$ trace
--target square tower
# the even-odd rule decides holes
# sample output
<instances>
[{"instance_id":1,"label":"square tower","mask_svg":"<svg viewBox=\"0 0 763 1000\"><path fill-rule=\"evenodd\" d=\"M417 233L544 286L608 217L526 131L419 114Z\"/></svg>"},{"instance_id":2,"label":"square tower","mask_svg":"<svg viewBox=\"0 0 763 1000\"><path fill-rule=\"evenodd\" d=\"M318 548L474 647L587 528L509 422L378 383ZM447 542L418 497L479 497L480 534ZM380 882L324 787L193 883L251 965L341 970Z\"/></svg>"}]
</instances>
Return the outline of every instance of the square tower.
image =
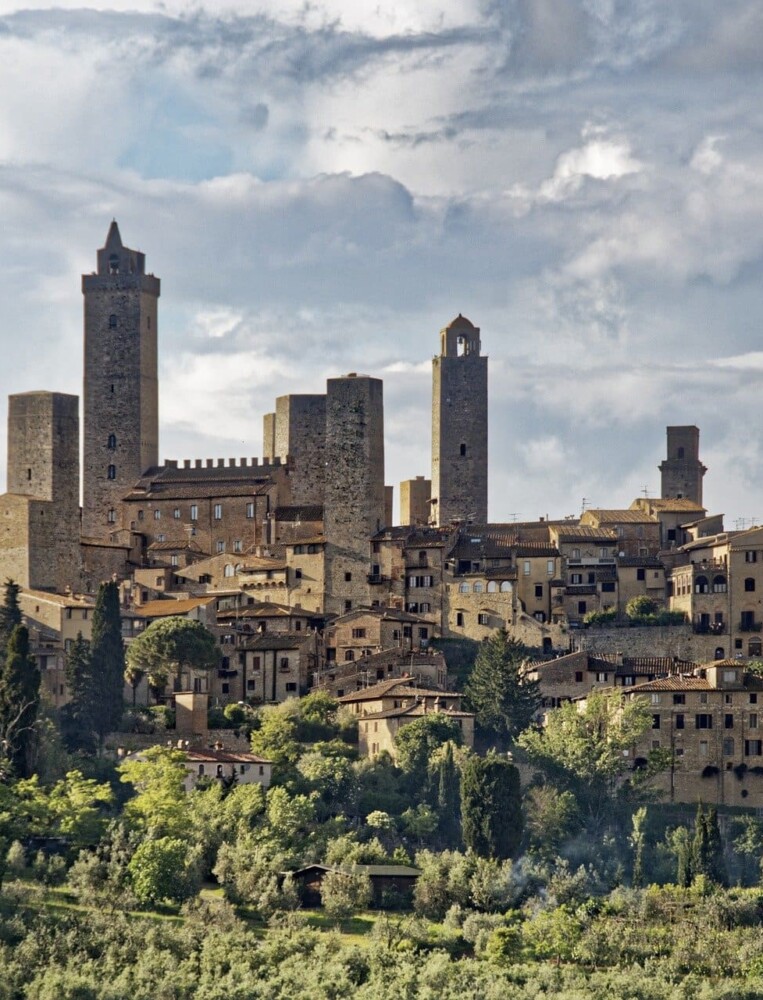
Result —
<instances>
[{"instance_id":1,"label":"square tower","mask_svg":"<svg viewBox=\"0 0 763 1000\"><path fill-rule=\"evenodd\" d=\"M699 459L699 428L693 425L687 426L667 426L667 458L658 466L661 473L661 497L665 499L687 498L702 506L703 486L703 478L707 470Z\"/></svg>"},{"instance_id":2,"label":"square tower","mask_svg":"<svg viewBox=\"0 0 763 1000\"><path fill-rule=\"evenodd\" d=\"M289 458L289 464L293 469L290 473L292 503L297 505L322 504L324 497L326 429L326 396L322 394L295 394L277 397L276 402L273 457L280 457L283 463Z\"/></svg>"},{"instance_id":3,"label":"square tower","mask_svg":"<svg viewBox=\"0 0 763 1000\"><path fill-rule=\"evenodd\" d=\"M158 464L157 308L160 291L160 279L145 273L145 255L123 246L117 223L112 221L105 245L97 254L97 272L82 278L84 301L84 434L83 457L83 535L106 541L110 531L119 526L121 500L146 470Z\"/></svg>"},{"instance_id":4,"label":"square tower","mask_svg":"<svg viewBox=\"0 0 763 1000\"><path fill-rule=\"evenodd\" d=\"M7 493L4 500L6 534L0 539L0 562L6 567L5 576L11 576L24 586L62 592L66 586L78 587L80 583L79 434L79 401L76 395L39 391L10 395L9 400L8 426Z\"/></svg>"},{"instance_id":5,"label":"square tower","mask_svg":"<svg viewBox=\"0 0 763 1000\"><path fill-rule=\"evenodd\" d=\"M487 523L488 461L488 358L480 355L480 330L460 314L440 332L441 345L440 355L433 358L432 437L432 522L438 525L447 525L456 521Z\"/></svg>"},{"instance_id":6,"label":"square tower","mask_svg":"<svg viewBox=\"0 0 763 1000\"><path fill-rule=\"evenodd\" d=\"M382 380L363 375L352 374L328 380L326 402L326 462L324 516L324 531L326 538L325 578L326 582L326 612L341 614L369 602L370 539L385 523L385 505L383 403L383 385Z\"/></svg>"}]
</instances>

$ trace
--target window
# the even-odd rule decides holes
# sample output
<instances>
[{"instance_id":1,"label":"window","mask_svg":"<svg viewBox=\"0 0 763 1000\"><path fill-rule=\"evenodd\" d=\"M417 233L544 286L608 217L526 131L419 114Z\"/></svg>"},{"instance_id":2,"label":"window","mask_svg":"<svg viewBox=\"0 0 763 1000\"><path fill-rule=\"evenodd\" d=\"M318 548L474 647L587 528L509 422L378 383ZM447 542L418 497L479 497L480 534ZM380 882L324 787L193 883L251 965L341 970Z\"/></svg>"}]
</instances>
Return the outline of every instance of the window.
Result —
<instances>
[{"instance_id":1,"label":"window","mask_svg":"<svg viewBox=\"0 0 763 1000\"><path fill-rule=\"evenodd\" d=\"M570 579L571 584L575 585L582 584L582 574L578 573L572 573Z\"/></svg>"},{"instance_id":2,"label":"window","mask_svg":"<svg viewBox=\"0 0 763 1000\"><path fill-rule=\"evenodd\" d=\"M213 516L215 520L222 520L222 504L216 503L213 508Z\"/></svg>"},{"instance_id":3,"label":"window","mask_svg":"<svg viewBox=\"0 0 763 1000\"><path fill-rule=\"evenodd\" d=\"M142 510L138 510L137 515L139 521L142 521L144 518L144 511Z\"/></svg>"},{"instance_id":4,"label":"window","mask_svg":"<svg viewBox=\"0 0 763 1000\"><path fill-rule=\"evenodd\" d=\"M234 540L233 545L233 551L236 553L241 553L243 549L242 548L242 540Z\"/></svg>"},{"instance_id":5,"label":"window","mask_svg":"<svg viewBox=\"0 0 763 1000\"><path fill-rule=\"evenodd\" d=\"M737 679L736 671L732 669L733 670L724 670L723 674L723 678L724 682L729 683L735 683ZM730 699L732 696L730 695L725 696Z\"/></svg>"},{"instance_id":6,"label":"window","mask_svg":"<svg viewBox=\"0 0 763 1000\"><path fill-rule=\"evenodd\" d=\"M419 606L419 613L431 613L431 603L427 602L422 602Z\"/></svg>"},{"instance_id":7,"label":"window","mask_svg":"<svg viewBox=\"0 0 763 1000\"><path fill-rule=\"evenodd\" d=\"M248 502L246 505L246 517L250 519L254 518L255 514L255 506L254 502Z\"/></svg>"},{"instance_id":8,"label":"window","mask_svg":"<svg viewBox=\"0 0 763 1000\"><path fill-rule=\"evenodd\" d=\"M724 729L734 729L734 717L732 713L724 713Z\"/></svg>"},{"instance_id":9,"label":"window","mask_svg":"<svg viewBox=\"0 0 763 1000\"><path fill-rule=\"evenodd\" d=\"M225 542L222 540L216 540L216 553L220 554L224 553L225 549Z\"/></svg>"},{"instance_id":10,"label":"window","mask_svg":"<svg viewBox=\"0 0 763 1000\"><path fill-rule=\"evenodd\" d=\"M428 627L419 627L419 637L422 641L428 639Z\"/></svg>"},{"instance_id":11,"label":"window","mask_svg":"<svg viewBox=\"0 0 763 1000\"><path fill-rule=\"evenodd\" d=\"M297 685L296 682L287 682L285 686L286 693L296 693L297 689Z\"/></svg>"},{"instance_id":12,"label":"window","mask_svg":"<svg viewBox=\"0 0 763 1000\"><path fill-rule=\"evenodd\" d=\"M483 583L478 581L473 584L473 593L483 593Z\"/></svg>"},{"instance_id":13,"label":"window","mask_svg":"<svg viewBox=\"0 0 763 1000\"><path fill-rule=\"evenodd\" d=\"M727 585L726 578L722 576L716 576L713 580L712 588L714 593L723 593L727 592Z\"/></svg>"},{"instance_id":14,"label":"window","mask_svg":"<svg viewBox=\"0 0 763 1000\"><path fill-rule=\"evenodd\" d=\"M344 577L345 582L351 582L352 578L352 573L350 572L345 572Z\"/></svg>"},{"instance_id":15,"label":"window","mask_svg":"<svg viewBox=\"0 0 763 1000\"><path fill-rule=\"evenodd\" d=\"M587 603L584 601L578 601L578 614L583 615L587 612Z\"/></svg>"},{"instance_id":16,"label":"window","mask_svg":"<svg viewBox=\"0 0 763 1000\"><path fill-rule=\"evenodd\" d=\"M695 717L695 725L697 730L708 730L713 728L713 718L711 714L707 713L698 713Z\"/></svg>"},{"instance_id":17,"label":"window","mask_svg":"<svg viewBox=\"0 0 763 1000\"><path fill-rule=\"evenodd\" d=\"M636 679L633 675L623 676L623 686L634 686Z\"/></svg>"},{"instance_id":18,"label":"window","mask_svg":"<svg viewBox=\"0 0 763 1000\"><path fill-rule=\"evenodd\" d=\"M344 658L346 662L354 661L355 655L354 650L350 649L345 651Z\"/></svg>"},{"instance_id":19,"label":"window","mask_svg":"<svg viewBox=\"0 0 763 1000\"><path fill-rule=\"evenodd\" d=\"M108 466L107 475L109 480L116 480L116 466L112 464Z\"/></svg>"},{"instance_id":20,"label":"window","mask_svg":"<svg viewBox=\"0 0 763 1000\"><path fill-rule=\"evenodd\" d=\"M750 713L748 719L748 727L751 729L758 729L758 713Z\"/></svg>"},{"instance_id":21,"label":"window","mask_svg":"<svg viewBox=\"0 0 763 1000\"><path fill-rule=\"evenodd\" d=\"M489 625L489 617L487 613L478 613L477 617L477 621L479 625L485 626Z\"/></svg>"},{"instance_id":22,"label":"window","mask_svg":"<svg viewBox=\"0 0 763 1000\"><path fill-rule=\"evenodd\" d=\"M221 690L222 694L228 694L230 690L229 683L225 682L224 681L221 685Z\"/></svg>"},{"instance_id":23,"label":"window","mask_svg":"<svg viewBox=\"0 0 763 1000\"><path fill-rule=\"evenodd\" d=\"M708 697L706 692L701 692L699 698L700 703L703 704L707 704L708 700Z\"/></svg>"},{"instance_id":24,"label":"window","mask_svg":"<svg viewBox=\"0 0 763 1000\"><path fill-rule=\"evenodd\" d=\"M108 512L107 517L108 523L116 523L116 512L112 507Z\"/></svg>"},{"instance_id":25,"label":"window","mask_svg":"<svg viewBox=\"0 0 763 1000\"><path fill-rule=\"evenodd\" d=\"M502 581L500 585L500 590L502 593L511 592L512 587L510 581Z\"/></svg>"},{"instance_id":26,"label":"window","mask_svg":"<svg viewBox=\"0 0 763 1000\"><path fill-rule=\"evenodd\" d=\"M744 756L761 756L763 753L763 741L756 739L751 740L745 740L745 747Z\"/></svg>"},{"instance_id":27,"label":"window","mask_svg":"<svg viewBox=\"0 0 763 1000\"><path fill-rule=\"evenodd\" d=\"M114 434L110 434L108 438L107 445L108 450L116 450L117 444L116 437Z\"/></svg>"},{"instance_id":28,"label":"window","mask_svg":"<svg viewBox=\"0 0 763 1000\"><path fill-rule=\"evenodd\" d=\"M757 551L753 550L749 550L745 552L745 562L749 563L753 563L757 562Z\"/></svg>"},{"instance_id":29,"label":"window","mask_svg":"<svg viewBox=\"0 0 763 1000\"><path fill-rule=\"evenodd\" d=\"M605 672L597 672L596 677L596 681L600 683L604 683L608 681L608 674Z\"/></svg>"},{"instance_id":30,"label":"window","mask_svg":"<svg viewBox=\"0 0 763 1000\"><path fill-rule=\"evenodd\" d=\"M226 564L224 568L224 577L229 578L233 577L235 574L235 570L233 564Z\"/></svg>"},{"instance_id":31,"label":"window","mask_svg":"<svg viewBox=\"0 0 763 1000\"><path fill-rule=\"evenodd\" d=\"M348 599L344 601L344 610L345 612L349 612L351 610L352 606L352 601Z\"/></svg>"},{"instance_id":32,"label":"window","mask_svg":"<svg viewBox=\"0 0 763 1000\"><path fill-rule=\"evenodd\" d=\"M543 599L543 584L536 584L534 589L535 593L535 597L538 599Z\"/></svg>"},{"instance_id":33,"label":"window","mask_svg":"<svg viewBox=\"0 0 763 1000\"><path fill-rule=\"evenodd\" d=\"M615 592L615 583L612 581L604 581L601 585L602 592Z\"/></svg>"},{"instance_id":34,"label":"window","mask_svg":"<svg viewBox=\"0 0 763 1000\"><path fill-rule=\"evenodd\" d=\"M359 639L366 638L366 628L354 628L351 630L352 638L355 639Z\"/></svg>"},{"instance_id":35,"label":"window","mask_svg":"<svg viewBox=\"0 0 763 1000\"><path fill-rule=\"evenodd\" d=\"M464 614L461 612L457 612L456 617L456 623L457 627L464 627Z\"/></svg>"},{"instance_id":36,"label":"window","mask_svg":"<svg viewBox=\"0 0 763 1000\"><path fill-rule=\"evenodd\" d=\"M756 582L754 578L745 578L744 583L744 588L745 592L755 592L756 586Z\"/></svg>"},{"instance_id":37,"label":"window","mask_svg":"<svg viewBox=\"0 0 763 1000\"><path fill-rule=\"evenodd\" d=\"M707 757L709 745L707 740L701 740L699 743L699 757Z\"/></svg>"},{"instance_id":38,"label":"window","mask_svg":"<svg viewBox=\"0 0 763 1000\"><path fill-rule=\"evenodd\" d=\"M704 576L698 576L695 581L694 592L697 594L704 594L708 593L709 589L709 584L707 578Z\"/></svg>"},{"instance_id":39,"label":"window","mask_svg":"<svg viewBox=\"0 0 763 1000\"><path fill-rule=\"evenodd\" d=\"M198 505L192 504L190 507L190 517L191 521L198 521Z\"/></svg>"},{"instance_id":40,"label":"window","mask_svg":"<svg viewBox=\"0 0 763 1000\"><path fill-rule=\"evenodd\" d=\"M685 694L673 694L672 701L674 705L683 705L686 703L686 699Z\"/></svg>"},{"instance_id":41,"label":"window","mask_svg":"<svg viewBox=\"0 0 763 1000\"><path fill-rule=\"evenodd\" d=\"M531 566L530 560L524 560L523 567L523 575L530 576Z\"/></svg>"},{"instance_id":42,"label":"window","mask_svg":"<svg viewBox=\"0 0 763 1000\"><path fill-rule=\"evenodd\" d=\"M409 625L405 626L404 624L403 629L403 638L412 638L412 627Z\"/></svg>"},{"instance_id":43,"label":"window","mask_svg":"<svg viewBox=\"0 0 763 1000\"><path fill-rule=\"evenodd\" d=\"M578 683L582 683L583 681L583 672L581 671L576 671L575 674L575 682Z\"/></svg>"},{"instance_id":44,"label":"window","mask_svg":"<svg viewBox=\"0 0 763 1000\"><path fill-rule=\"evenodd\" d=\"M110 329L113 329L117 328L118 322L117 315L112 313L109 317L109 321L108 324Z\"/></svg>"},{"instance_id":45,"label":"window","mask_svg":"<svg viewBox=\"0 0 763 1000\"><path fill-rule=\"evenodd\" d=\"M578 548L574 548L573 547L571 559L579 560L581 556L580 555L580 549Z\"/></svg>"},{"instance_id":46,"label":"window","mask_svg":"<svg viewBox=\"0 0 763 1000\"><path fill-rule=\"evenodd\" d=\"M161 532L157 534L156 539L158 542L162 542L166 541L166 534Z\"/></svg>"},{"instance_id":47,"label":"window","mask_svg":"<svg viewBox=\"0 0 763 1000\"><path fill-rule=\"evenodd\" d=\"M154 519L156 520L160 520L161 518L161 510L159 509L155 509L154 512Z\"/></svg>"},{"instance_id":48,"label":"window","mask_svg":"<svg viewBox=\"0 0 763 1000\"><path fill-rule=\"evenodd\" d=\"M460 584L459 585L459 593L469 593L470 589L470 587L468 583L462 583Z\"/></svg>"},{"instance_id":49,"label":"window","mask_svg":"<svg viewBox=\"0 0 763 1000\"><path fill-rule=\"evenodd\" d=\"M554 559L547 560L547 576L553 576L555 567Z\"/></svg>"},{"instance_id":50,"label":"window","mask_svg":"<svg viewBox=\"0 0 763 1000\"><path fill-rule=\"evenodd\" d=\"M660 723L661 717L659 713L657 713L652 715L652 729L655 730L660 729Z\"/></svg>"},{"instance_id":51,"label":"window","mask_svg":"<svg viewBox=\"0 0 763 1000\"><path fill-rule=\"evenodd\" d=\"M728 737L723 739L723 756L733 756L735 751L734 746L734 741L733 737Z\"/></svg>"},{"instance_id":52,"label":"window","mask_svg":"<svg viewBox=\"0 0 763 1000\"><path fill-rule=\"evenodd\" d=\"M170 558L171 566L174 567L179 567L179 558L177 554L171 554Z\"/></svg>"},{"instance_id":53,"label":"window","mask_svg":"<svg viewBox=\"0 0 763 1000\"><path fill-rule=\"evenodd\" d=\"M675 717L675 728L682 730L685 728L685 717L683 713L678 713Z\"/></svg>"},{"instance_id":54,"label":"window","mask_svg":"<svg viewBox=\"0 0 763 1000\"><path fill-rule=\"evenodd\" d=\"M462 443L460 446L460 455L465 457L466 453L466 444Z\"/></svg>"}]
</instances>

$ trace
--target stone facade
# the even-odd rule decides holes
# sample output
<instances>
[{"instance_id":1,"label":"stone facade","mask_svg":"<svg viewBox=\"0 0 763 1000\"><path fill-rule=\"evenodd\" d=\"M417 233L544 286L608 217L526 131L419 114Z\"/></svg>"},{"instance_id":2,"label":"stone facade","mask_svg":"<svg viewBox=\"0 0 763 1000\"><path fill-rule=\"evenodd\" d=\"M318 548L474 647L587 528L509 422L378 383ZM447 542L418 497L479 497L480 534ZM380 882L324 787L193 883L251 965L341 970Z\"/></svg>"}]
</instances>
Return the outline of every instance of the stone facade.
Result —
<instances>
[{"instance_id":1,"label":"stone facade","mask_svg":"<svg viewBox=\"0 0 763 1000\"><path fill-rule=\"evenodd\" d=\"M423 476L418 476L414 479L400 481L400 525L424 525L429 522L430 512L430 500L432 492L432 481Z\"/></svg>"},{"instance_id":2,"label":"stone facade","mask_svg":"<svg viewBox=\"0 0 763 1000\"><path fill-rule=\"evenodd\" d=\"M97 254L97 273L83 276L85 361L84 376L83 507L83 535L107 541L117 518L121 500L146 470L158 464L157 304L160 293L160 279L145 273L145 255L123 246L116 222L112 222L105 245Z\"/></svg>"},{"instance_id":3,"label":"stone facade","mask_svg":"<svg viewBox=\"0 0 763 1000\"><path fill-rule=\"evenodd\" d=\"M667 457L659 466L661 477L661 497L666 498L687 498L701 507L703 491L703 478L707 470L699 459L699 429L695 426L668 426L667 431Z\"/></svg>"},{"instance_id":4,"label":"stone facade","mask_svg":"<svg viewBox=\"0 0 763 1000\"><path fill-rule=\"evenodd\" d=\"M279 457L284 464L288 461L292 469L291 486L292 504L323 504L326 467L325 449L326 441L326 395L311 395L287 395L276 398L274 450L272 457Z\"/></svg>"},{"instance_id":5,"label":"stone facade","mask_svg":"<svg viewBox=\"0 0 763 1000\"><path fill-rule=\"evenodd\" d=\"M326 462L331 474L327 476L324 507L326 598L325 611L339 614L369 603L369 539L385 525L383 385L381 380L362 375L351 374L345 377L329 379L327 385Z\"/></svg>"},{"instance_id":6,"label":"stone facade","mask_svg":"<svg viewBox=\"0 0 763 1000\"><path fill-rule=\"evenodd\" d=\"M467 319L460 315L442 330L440 355L433 358L432 436L432 518L435 524L444 525L457 521L487 523L488 461L488 394L487 357L480 355L480 331Z\"/></svg>"}]
</instances>

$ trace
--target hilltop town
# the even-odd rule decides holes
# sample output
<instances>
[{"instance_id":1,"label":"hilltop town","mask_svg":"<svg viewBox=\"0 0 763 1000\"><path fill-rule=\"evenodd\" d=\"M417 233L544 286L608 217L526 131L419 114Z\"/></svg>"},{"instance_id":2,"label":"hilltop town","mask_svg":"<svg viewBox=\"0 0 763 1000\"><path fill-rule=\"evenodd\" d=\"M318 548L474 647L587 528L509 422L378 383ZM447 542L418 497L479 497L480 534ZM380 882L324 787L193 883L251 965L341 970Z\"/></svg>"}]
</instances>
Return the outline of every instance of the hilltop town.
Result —
<instances>
[{"instance_id":1,"label":"hilltop town","mask_svg":"<svg viewBox=\"0 0 763 1000\"><path fill-rule=\"evenodd\" d=\"M654 727L635 762L649 749L670 748L672 765L663 790L672 800L763 806L763 744L758 734L757 692L761 682L745 666L762 655L763 529L725 531L722 516L705 510L697 426L669 426L658 498L639 497L626 509L585 509L580 517L494 524L488 518L488 362L477 326L460 314L441 330L432 364L432 472L399 483L399 511L385 482L383 383L376 377L353 373L328 379L325 394L278 396L263 418L262 456L159 461L158 310L160 279L146 271L145 255L125 246L114 220L92 274L84 275L84 379L81 468L78 397L48 390L9 397L7 491L1 498L5 529L0 536L0 577L20 584L19 601L47 696L58 709L67 703L66 658L79 633L89 639L97 590L103 581L118 581L123 639L129 644L154 621L170 617L200 621L216 635L221 653L219 669L185 676L180 687L210 706L275 704L319 688L359 706L369 690L363 714L382 714L362 749L372 756L393 748L396 729L442 692L436 708L455 715L472 743L474 716L458 708L444 650L505 632L533 655L529 676L539 681L544 711L602 688L650 698ZM139 705L152 701L145 678L125 694ZM399 696L409 686L430 694ZM159 696L174 705L174 691Z\"/></svg>"}]
</instances>

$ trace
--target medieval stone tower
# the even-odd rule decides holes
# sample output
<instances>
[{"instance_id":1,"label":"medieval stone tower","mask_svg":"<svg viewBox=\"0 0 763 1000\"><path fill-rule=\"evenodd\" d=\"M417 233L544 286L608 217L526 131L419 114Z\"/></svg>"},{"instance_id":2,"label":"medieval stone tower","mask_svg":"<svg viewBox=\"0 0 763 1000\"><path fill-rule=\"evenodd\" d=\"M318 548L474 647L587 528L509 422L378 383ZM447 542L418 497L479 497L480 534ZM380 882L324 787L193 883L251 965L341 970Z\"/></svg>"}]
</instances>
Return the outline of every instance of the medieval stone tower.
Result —
<instances>
[{"instance_id":1,"label":"medieval stone tower","mask_svg":"<svg viewBox=\"0 0 763 1000\"><path fill-rule=\"evenodd\" d=\"M487 523L488 443L488 372L487 357L480 355L480 330L461 314L441 331L440 355L433 358L432 438L432 521L438 525L447 525L455 521Z\"/></svg>"},{"instance_id":2,"label":"medieval stone tower","mask_svg":"<svg viewBox=\"0 0 763 1000\"><path fill-rule=\"evenodd\" d=\"M145 272L145 254L123 247L117 223L112 221L104 247L97 252L97 273L83 276L82 289L84 296L84 434L83 457L83 535L103 541L118 524L120 500L134 485L144 471L158 463L157 309L161 280Z\"/></svg>"},{"instance_id":3,"label":"medieval stone tower","mask_svg":"<svg viewBox=\"0 0 763 1000\"><path fill-rule=\"evenodd\" d=\"M658 466L661 473L661 498L687 498L702 506L703 478L707 470L699 459L699 428L693 426L667 426L667 458Z\"/></svg>"},{"instance_id":4,"label":"medieval stone tower","mask_svg":"<svg viewBox=\"0 0 763 1000\"><path fill-rule=\"evenodd\" d=\"M79 585L80 564L79 533L79 401L77 396L38 390L9 396L8 432L7 493L3 496L4 530L0 539L0 557L6 576L11 576L22 585L34 589L62 591L68 586L75 588Z\"/></svg>"},{"instance_id":5,"label":"medieval stone tower","mask_svg":"<svg viewBox=\"0 0 763 1000\"><path fill-rule=\"evenodd\" d=\"M383 386L382 380L363 375L351 375L327 380L326 413L326 465L324 527L327 542L325 563L326 611L341 614L369 602L368 574L370 570L370 537L385 525Z\"/></svg>"},{"instance_id":6,"label":"medieval stone tower","mask_svg":"<svg viewBox=\"0 0 763 1000\"><path fill-rule=\"evenodd\" d=\"M276 412L265 415L263 425L263 455L269 458L279 457L284 465L288 457L291 474L291 502L296 505L321 505L324 498L326 422L326 396L321 394L282 395L276 399Z\"/></svg>"}]
</instances>

